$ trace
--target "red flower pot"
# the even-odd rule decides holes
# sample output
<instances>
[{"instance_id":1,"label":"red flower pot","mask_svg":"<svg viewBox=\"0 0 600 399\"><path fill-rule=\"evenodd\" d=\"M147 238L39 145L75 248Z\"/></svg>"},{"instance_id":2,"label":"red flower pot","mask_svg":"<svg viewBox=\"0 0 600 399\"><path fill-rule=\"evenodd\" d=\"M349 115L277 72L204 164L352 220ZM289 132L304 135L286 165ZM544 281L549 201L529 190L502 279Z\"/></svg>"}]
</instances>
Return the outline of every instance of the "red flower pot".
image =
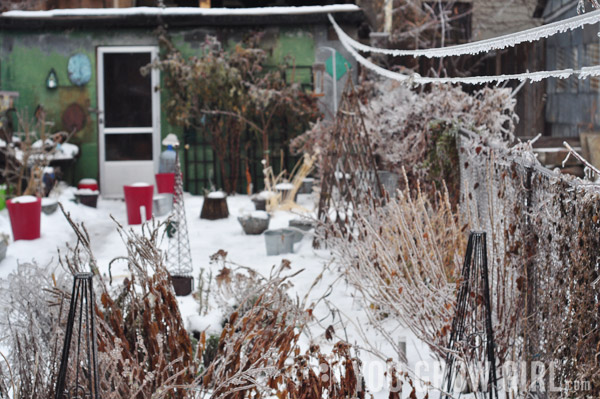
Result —
<instances>
[{"instance_id":1,"label":"red flower pot","mask_svg":"<svg viewBox=\"0 0 600 399\"><path fill-rule=\"evenodd\" d=\"M154 186L150 184L140 183L135 183L135 184L123 186L127 211L128 221L130 225L142 223L141 210L142 205L145 209L145 220L151 219L152 215L152 209Z\"/></svg>"},{"instance_id":2,"label":"red flower pot","mask_svg":"<svg viewBox=\"0 0 600 399\"><path fill-rule=\"evenodd\" d=\"M41 199L36 197L25 196L23 197L18 197L11 200L7 200L6 203L8 209L14 240L33 240L41 237Z\"/></svg>"},{"instance_id":3,"label":"red flower pot","mask_svg":"<svg viewBox=\"0 0 600 399\"><path fill-rule=\"evenodd\" d=\"M174 194L175 177L175 173L159 173L155 175L157 187L157 193L169 193Z\"/></svg>"},{"instance_id":4,"label":"red flower pot","mask_svg":"<svg viewBox=\"0 0 600 399\"><path fill-rule=\"evenodd\" d=\"M78 189L88 189L93 191L97 191L98 189L98 184L96 180L87 178L85 179L80 180L77 186Z\"/></svg>"}]
</instances>

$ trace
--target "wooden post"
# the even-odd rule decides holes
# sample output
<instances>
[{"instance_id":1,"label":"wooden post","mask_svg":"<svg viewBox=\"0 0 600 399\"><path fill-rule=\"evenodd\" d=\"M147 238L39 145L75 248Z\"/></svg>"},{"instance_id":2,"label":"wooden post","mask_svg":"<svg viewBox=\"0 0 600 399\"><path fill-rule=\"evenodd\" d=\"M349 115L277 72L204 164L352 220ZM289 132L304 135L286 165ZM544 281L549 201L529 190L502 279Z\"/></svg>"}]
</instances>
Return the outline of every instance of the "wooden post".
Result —
<instances>
[{"instance_id":1,"label":"wooden post","mask_svg":"<svg viewBox=\"0 0 600 399\"><path fill-rule=\"evenodd\" d=\"M211 196L212 192L211 194L205 196L200 216L201 219L213 220L227 218L229 215L228 208L225 196Z\"/></svg>"}]
</instances>

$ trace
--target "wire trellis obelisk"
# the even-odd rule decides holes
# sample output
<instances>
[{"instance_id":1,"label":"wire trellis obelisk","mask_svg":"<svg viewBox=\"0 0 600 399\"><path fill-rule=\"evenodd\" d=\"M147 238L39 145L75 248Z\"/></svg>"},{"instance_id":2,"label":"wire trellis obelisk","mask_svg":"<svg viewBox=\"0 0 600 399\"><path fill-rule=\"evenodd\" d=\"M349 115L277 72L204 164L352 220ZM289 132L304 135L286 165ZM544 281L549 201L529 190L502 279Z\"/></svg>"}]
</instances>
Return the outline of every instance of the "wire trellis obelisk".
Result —
<instances>
[{"instance_id":1,"label":"wire trellis obelisk","mask_svg":"<svg viewBox=\"0 0 600 399\"><path fill-rule=\"evenodd\" d=\"M97 356L97 342L94 318L95 304L92 283L93 273L79 273L75 275L66 329L61 361L54 399L73 399L77 398L94 399L100 399L98 383ZM74 352L70 349L74 343Z\"/></svg>"},{"instance_id":2,"label":"wire trellis obelisk","mask_svg":"<svg viewBox=\"0 0 600 399\"><path fill-rule=\"evenodd\" d=\"M477 398L481 392L490 399L498 399L494 337L492 325L492 310L490 294L487 256L486 233L472 231L469 236L457 299L456 312L452 325L446 359L446 367L443 386L448 394L452 394L457 388L461 392L465 391L464 383L469 383L468 390L475 393ZM467 368L462 370L463 380L463 387L456 387L461 365ZM487 379L481 382L480 377L484 376L487 371ZM475 376L476 382L466 377ZM477 370L478 367L485 367L485 371ZM477 369L475 373L469 372Z\"/></svg>"},{"instance_id":3,"label":"wire trellis obelisk","mask_svg":"<svg viewBox=\"0 0 600 399\"><path fill-rule=\"evenodd\" d=\"M348 78L338 110L328 146L321 165L321 184L317 218L326 228L324 235L327 236L336 232L350 240L361 238L352 236L354 219L348 216L353 214L360 207L378 208L383 202L377 193L383 193L383 187L378 176L376 162L369 136L360 107L359 99L351 79ZM316 237L312 245L317 248L321 243Z\"/></svg>"},{"instance_id":4,"label":"wire trellis obelisk","mask_svg":"<svg viewBox=\"0 0 600 399\"><path fill-rule=\"evenodd\" d=\"M190 276L193 270L187 224L184 202L183 191L183 182L179 160L179 155L177 152L175 166L175 187L173 209L170 218L168 232L169 239L166 263L167 263L167 268L172 276Z\"/></svg>"}]
</instances>

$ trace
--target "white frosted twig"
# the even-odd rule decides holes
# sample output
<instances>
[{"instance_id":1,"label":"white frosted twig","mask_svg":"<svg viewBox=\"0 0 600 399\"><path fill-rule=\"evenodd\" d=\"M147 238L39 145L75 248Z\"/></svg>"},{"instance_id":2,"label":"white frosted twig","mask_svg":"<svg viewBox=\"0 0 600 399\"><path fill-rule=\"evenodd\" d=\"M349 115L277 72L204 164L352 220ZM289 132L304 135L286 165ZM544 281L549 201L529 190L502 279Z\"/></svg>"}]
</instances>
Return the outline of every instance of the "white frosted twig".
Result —
<instances>
[{"instance_id":1,"label":"white frosted twig","mask_svg":"<svg viewBox=\"0 0 600 399\"><path fill-rule=\"evenodd\" d=\"M454 46L425 49L408 50L400 49L386 49L367 46L354 40L344 33L348 40L348 44L355 49L366 52L376 53L394 56L412 56L417 57L421 56L429 58L438 58L468 54L472 55L485 52L512 47L520 43L537 41L543 38L547 38L556 34L565 32L579 28L586 25L597 23L600 19L600 11L594 11L585 14L533 28L497 37ZM333 25L339 27L333 18L329 13L329 18Z\"/></svg>"},{"instance_id":2,"label":"white frosted twig","mask_svg":"<svg viewBox=\"0 0 600 399\"><path fill-rule=\"evenodd\" d=\"M567 156L563 162L563 168L570 155L572 155L585 165L587 167L591 170L598 176L600 176L600 170L598 169L574 150L566 141L563 141L563 146L565 146L569 151L568 155Z\"/></svg>"}]
</instances>

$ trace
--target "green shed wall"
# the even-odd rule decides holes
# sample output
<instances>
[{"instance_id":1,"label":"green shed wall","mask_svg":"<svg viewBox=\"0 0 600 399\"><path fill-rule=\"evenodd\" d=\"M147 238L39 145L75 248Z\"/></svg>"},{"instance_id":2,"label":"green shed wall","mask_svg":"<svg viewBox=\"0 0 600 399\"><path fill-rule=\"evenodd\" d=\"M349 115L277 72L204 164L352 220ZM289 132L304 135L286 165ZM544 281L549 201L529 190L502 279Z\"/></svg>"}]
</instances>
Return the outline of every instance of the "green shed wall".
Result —
<instances>
[{"instance_id":1,"label":"green shed wall","mask_svg":"<svg viewBox=\"0 0 600 399\"><path fill-rule=\"evenodd\" d=\"M0 32L0 90L20 92L16 105L18 110L27 111L31 118L37 106L42 105L47 112L47 120L54 123L50 132L66 130L62 125L62 113L72 103L80 104L87 114L85 127L71 138L71 142L80 146L80 155L76 162L71 180L75 183L80 179L86 177L98 178L99 163L98 156L97 95L96 52L97 46L128 46L157 45L157 39L153 31L148 29L113 29L105 31L94 30L36 31L21 31L15 30ZM289 70L286 77L307 85L311 83L311 67L315 60L315 30L325 28L316 26L298 27L266 27L261 46L269 53L269 64L277 65L290 56L296 66L295 70ZM169 32L174 43L185 56L199 55L200 44L207 34L216 35L220 41L232 47L252 30L227 28L217 30L197 28ZM89 83L80 87L72 84L67 75L67 65L69 57L76 53L85 53L92 63L92 76ZM161 133L163 137L172 132L183 138L183 128L169 125L164 107L161 107ZM58 88L51 90L46 88L46 78L51 69L55 69L59 82ZM161 93L162 101L166 99L167 93Z\"/></svg>"}]
</instances>

